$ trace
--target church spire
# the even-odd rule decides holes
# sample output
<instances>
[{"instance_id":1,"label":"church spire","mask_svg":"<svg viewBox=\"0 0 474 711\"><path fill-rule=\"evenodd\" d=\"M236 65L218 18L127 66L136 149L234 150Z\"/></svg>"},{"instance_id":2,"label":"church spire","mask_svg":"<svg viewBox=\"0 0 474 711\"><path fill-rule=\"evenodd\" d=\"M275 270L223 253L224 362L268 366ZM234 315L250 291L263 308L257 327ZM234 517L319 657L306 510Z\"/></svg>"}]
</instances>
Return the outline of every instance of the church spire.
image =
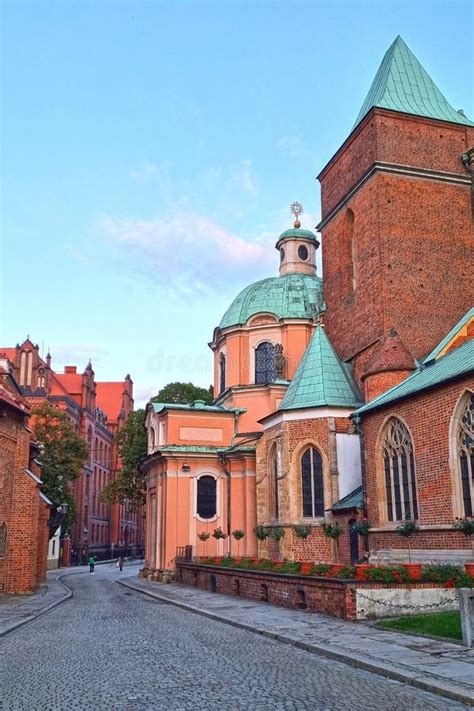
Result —
<instances>
[{"instance_id":1,"label":"church spire","mask_svg":"<svg viewBox=\"0 0 474 711\"><path fill-rule=\"evenodd\" d=\"M376 107L465 125L474 126L461 110L457 111L451 106L418 60L401 37L397 37L387 51L378 70L355 122L354 129L373 107Z\"/></svg>"}]
</instances>

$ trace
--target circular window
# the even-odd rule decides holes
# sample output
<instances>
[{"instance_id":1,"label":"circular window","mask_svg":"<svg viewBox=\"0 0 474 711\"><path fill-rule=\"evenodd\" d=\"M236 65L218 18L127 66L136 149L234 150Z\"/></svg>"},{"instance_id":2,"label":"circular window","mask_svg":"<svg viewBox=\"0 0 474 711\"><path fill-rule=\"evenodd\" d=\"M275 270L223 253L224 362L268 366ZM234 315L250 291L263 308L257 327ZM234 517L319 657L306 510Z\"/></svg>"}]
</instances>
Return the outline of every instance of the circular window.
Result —
<instances>
[{"instance_id":1,"label":"circular window","mask_svg":"<svg viewBox=\"0 0 474 711\"><path fill-rule=\"evenodd\" d=\"M305 261L307 260L309 255L308 248L304 245L300 245L298 248L298 256L301 260Z\"/></svg>"},{"instance_id":2,"label":"circular window","mask_svg":"<svg viewBox=\"0 0 474 711\"><path fill-rule=\"evenodd\" d=\"M280 248L280 258L281 262L284 260L285 256L285 250L282 248Z\"/></svg>"}]
</instances>

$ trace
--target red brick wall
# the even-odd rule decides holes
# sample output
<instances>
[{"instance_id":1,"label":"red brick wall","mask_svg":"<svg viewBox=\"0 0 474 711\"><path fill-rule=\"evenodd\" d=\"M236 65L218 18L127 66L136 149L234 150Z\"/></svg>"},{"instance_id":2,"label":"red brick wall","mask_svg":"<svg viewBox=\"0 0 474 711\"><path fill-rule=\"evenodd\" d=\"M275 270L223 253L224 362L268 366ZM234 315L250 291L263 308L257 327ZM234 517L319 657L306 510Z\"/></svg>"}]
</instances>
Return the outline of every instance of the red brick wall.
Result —
<instances>
[{"instance_id":1,"label":"red brick wall","mask_svg":"<svg viewBox=\"0 0 474 711\"><path fill-rule=\"evenodd\" d=\"M351 358L364 348L355 368L359 377L372 353L371 344L393 326L409 350L419 359L426 355L471 306L473 273L472 258L472 223L469 185L444 183L425 177L411 177L378 172L370 178L322 230L322 243L326 302L328 307L325 321L332 343L343 358ZM377 111L363 123L358 133L347 142L321 175L323 218L354 185L374 160L432 170L445 171L467 177L460 157L474 142L474 131L466 127ZM345 213L349 207L354 213L354 233L356 290L347 294L347 272L352 270L350 252L341 248L344 230ZM348 255L341 265L341 252Z\"/></svg>"},{"instance_id":2,"label":"red brick wall","mask_svg":"<svg viewBox=\"0 0 474 711\"><path fill-rule=\"evenodd\" d=\"M364 391L366 403L368 402L376 398L376 397L402 381L410 375L413 372L409 370L390 371L372 374L368 376L364 380Z\"/></svg>"},{"instance_id":3,"label":"red brick wall","mask_svg":"<svg viewBox=\"0 0 474 711\"><path fill-rule=\"evenodd\" d=\"M388 416L397 416L403 420L411 433L413 441L420 526L451 526L456 514L453 504L453 490L450 466L450 422L460 397L469 388L474 390L474 379L471 375L419 395L365 415L362 420L365 445L366 479L368 516L373 527L385 527L385 522L379 511L380 486L377 482L382 473L377 471L377 462L380 455L378 436ZM424 549L435 548L458 549L468 548L470 544L466 538L449 529L423 531L413 539L412 547ZM406 542L395 533L371 531L370 544L372 553L378 548L406 548Z\"/></svg>"}]
</instances>

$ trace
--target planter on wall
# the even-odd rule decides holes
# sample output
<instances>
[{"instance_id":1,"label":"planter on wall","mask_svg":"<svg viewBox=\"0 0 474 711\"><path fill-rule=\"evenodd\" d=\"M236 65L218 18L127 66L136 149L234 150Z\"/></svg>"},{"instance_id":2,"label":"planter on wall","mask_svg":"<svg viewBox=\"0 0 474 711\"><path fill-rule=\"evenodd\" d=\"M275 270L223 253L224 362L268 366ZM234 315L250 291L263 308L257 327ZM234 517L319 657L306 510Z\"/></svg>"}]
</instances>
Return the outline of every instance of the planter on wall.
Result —
<instances>
[{"instance_id":1,"label":"planter on wall","mask_svg":"<svg viewBox=\"0 0 474 711\"><path fill-rule=\"evenodd\" d=\"M408 573L411 580L420 580L422 576L422 564L414 563L405 563L404 566Z\"/></svg>"},{"instance_id":2,"label":"planter on wall","mask_svg":"<svg viewBox=\"0 0 474 711\"><path fill-rule=\"evenodd\" d=\"M469 576L474 578L474 562L469 562L464 564L466 574L470 575Z\"/></svg>"},{"instance_id":3,"label":"planter on wall","mask_svg":"<svg viewBox=\"0 0 474 711\"><path fill-rule=\"evenodd\" d=\"M309 574L311 570L314 565L314 561L301 561L300 566L300 574L306 575L310 575Z\"/></svg>"},{"instance_id":4,"label":"planter on wall","mask_svg":"<svg viewBox=\"0 0 474 711\"><path fill-rule=\"evenodd\" d=\"M331 577L338 576L339 572L345 567L343 563L335 563L337 564L332 564L332 565L328 573L328 576Z\"/></svg>"},{"instance_id":5,"label":"planter on wall","mask_svg":"<svg viewBox=\"0 0 474 711\"><path fill-rule=\"evenodd\" d=\"M355 564L355 568L356 572L355 576L357 580L364 580L366 579L365 575L365 571L369 568L369 564L367 563L363 563L361 564Z\"/></svg>"}]
</instances>

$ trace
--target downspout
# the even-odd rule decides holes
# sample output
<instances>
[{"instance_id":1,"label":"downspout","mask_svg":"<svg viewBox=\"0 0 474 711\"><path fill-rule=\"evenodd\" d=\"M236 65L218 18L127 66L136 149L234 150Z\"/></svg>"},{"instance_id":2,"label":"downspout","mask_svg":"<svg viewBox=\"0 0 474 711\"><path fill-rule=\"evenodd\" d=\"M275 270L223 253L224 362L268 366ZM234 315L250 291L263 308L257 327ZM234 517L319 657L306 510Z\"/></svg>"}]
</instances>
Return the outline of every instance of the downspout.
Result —
<instances>
[{"instance_id":1,"label":"downspout","mask_svg":"<svg viewBox=\"0 0 474 711\"><path fill-rule=\"evenodd\" d=\"M231 538L231 476L230 471L228 468L228 460L226 455L224 452L220 452L217 456L222 467L223 471L227 478L226 505L226 520L227 518L226 532L228 539L228 555L231 556L231 546L232 542ZM235 444L238 427L238 418L241 413L237 410L234 410L234 430L231 442L232 448Z\"/></svg>"},{"instance_id":2,"label":"downspout","mask_svg":"<svg viewBox=\"0 0 474 711\"><path fill-rule=\"evenodd\" d=\"M462 154L461 158L465 168L471 175L471 203L472 219L474 222L474 146L464 153Z\"/></svg>"},{"instance_id":3,"label":"downspout","mask_svg":"<svg viewBox=\"0 0 474 711\"><path fill-rule=\"evenodd\" d=\"M367 502L366 479L365 447L365 440L363 431L361 427L361 418L359 414L355 414L350 416L355 426L355 432L359 435L360 449L361 471L363 498L363 514L366 519L367 517ZM365 536L366 550L368 556L370 552L369 545L369 535Z\"/></svg>"}]
</instances>

